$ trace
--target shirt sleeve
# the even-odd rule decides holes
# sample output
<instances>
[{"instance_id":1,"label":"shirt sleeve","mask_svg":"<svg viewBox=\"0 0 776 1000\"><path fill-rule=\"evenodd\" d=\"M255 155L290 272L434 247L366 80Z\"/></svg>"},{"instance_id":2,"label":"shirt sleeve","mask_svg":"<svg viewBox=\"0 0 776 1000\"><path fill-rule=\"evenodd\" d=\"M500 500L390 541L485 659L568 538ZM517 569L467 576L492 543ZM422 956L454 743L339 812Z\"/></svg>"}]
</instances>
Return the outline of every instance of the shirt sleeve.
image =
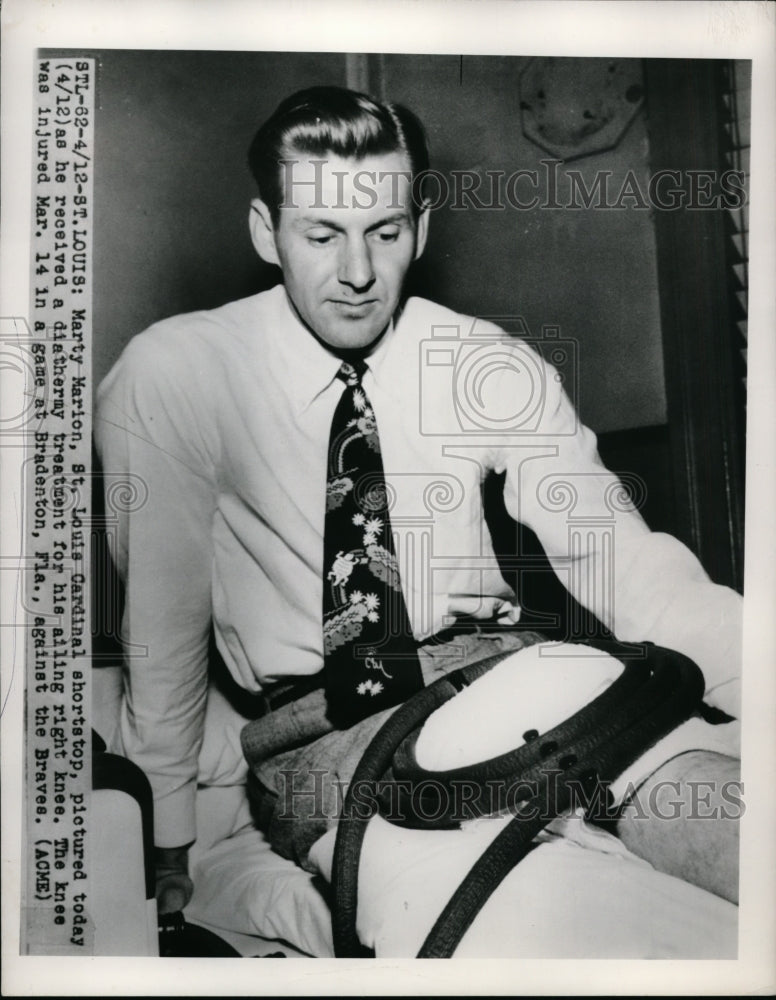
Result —
<instances>
[{"instance_id":1,"label":"shirt sleeve","mask_svg":"<svg viewBox=\"0 0 776 1000\"><path fill-rule=\"evenodd\" d=\"M742 652L742 599L733 589L713 584L695 556L673 536L649 531L619 478L605 468L598 455L596 436L581 423L551 364L537 362L544 374L540 388L533 384L534 401L522 401L518 412L530 414L535 423L522 434L506 436L491 454L495 469L505 471L505 505L511 515L535 531L555 572L573 596L623 641L652 641L690 656L705 673L706 701L737 717L740 710L740 672Z\"/></svg>"},{"instance_id":2,"label":"shirt sleeve","mask_svg":"<svg viewBox=\"0 0 776 1000\"><path fill-rule=\"evenodd\" d=\"M186 384L185 361L148 333L134 339L99 389L94 435L105 473L107 534L113 558L126 587L122 629L125 681L121 728L125 752L148 776L154 795L155 841L159 847L181 846L195 840L195 798L198 754L202 742L207 685L207 655L211 610L212 523L216 500L214 465L203 435L196 393Z\"/></svg>"}]
</instances>

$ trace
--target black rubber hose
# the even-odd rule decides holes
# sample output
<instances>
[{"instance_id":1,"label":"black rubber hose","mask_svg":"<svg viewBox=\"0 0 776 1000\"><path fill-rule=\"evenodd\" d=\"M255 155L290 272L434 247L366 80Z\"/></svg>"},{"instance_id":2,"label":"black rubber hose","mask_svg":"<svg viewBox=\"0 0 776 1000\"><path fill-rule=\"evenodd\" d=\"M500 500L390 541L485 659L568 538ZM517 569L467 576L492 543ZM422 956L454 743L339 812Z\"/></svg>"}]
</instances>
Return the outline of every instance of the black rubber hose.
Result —
<instances>
[{"instance_id":1,"label":"black rubber hose","mask_svg":"<svg viewBox=\"0 0 776 1000\"><path fill-rule=\"evenodd\" d=\"M332 891L335 902L332 923L335 957L363 957L369 952L361 946L356 933L357 894L361 847L368 823L377 810L376 794L365 805L361 793L365 784L377 782L390 766L396 746L437 708L454 696L464 686L513 653L501 653L443 677L412 697L386 720L367 748L354 773L347 792L337 830L333 860Z\"/></svg>"},{"instance_id":2,"label":"black rubber hose","mask_svg":"<svg viewBox=\"0 0 776 1000\"><path fill-rule=\"evenodd\" d=\"M566 769L565 782L615 777L652 744L691 713L703 696L703 676L690 659L647 643L647 657L627 664L623 674L600 696L565 723L543 735L537 743L547 745L551 736L558 745L554 754L543 758L531 744L474 767L445 772L423 772L411 756L409 770L450 780L454 776L471 778L473 773L492 780L494 773L517 780L538 779L547 797L547 774L570 756L576 765ZM378 810L377 795L370 796L366 807L361 793L355 802L354 789L379 780L391 765L397 748L434 710L511 653L502 653L448 675L414 696L385 722L368 747L354 774L339 823L335 846L332 881L334 902L333 927L335 954L339 957L356 957L370 953L360 945L356 932L357 889L361 847L368 822ZM563 782L555 791L560 797L534 821L525 821L525 809L496 839L457 890L421 949L420 957L441 957L452 953L490 893L525 854L537 832L566 806L569 790ZM638 647L601 640L591 645L630 661Z\"/></svg>"},{"instance_id":3,"label":"black rubber hose","mask_svg":"<svg viewBox=\"0 0 776 1000\"><path fill-rule=\"evenodd\" d=\"M621 773L658 739L688 717L701 701L704 690L703 674L693 662L678 655L672 664L671 657L660 656L654 674L646 686L661 697L650 711L613 735L610 729L593 749L593 758L587 757L568 770L561 780L553 784L545 776L538 795L525 806L485 850L453 894L429 933L418 954L417 958L444 958L452 955L484 904L509 873L525 856L535 835L550 821L569 807L575 782L583 781L594 770L596 780L611 780ZM538 806L538 815L526 818L527 813Z\"/></svg>"}]
</instances>

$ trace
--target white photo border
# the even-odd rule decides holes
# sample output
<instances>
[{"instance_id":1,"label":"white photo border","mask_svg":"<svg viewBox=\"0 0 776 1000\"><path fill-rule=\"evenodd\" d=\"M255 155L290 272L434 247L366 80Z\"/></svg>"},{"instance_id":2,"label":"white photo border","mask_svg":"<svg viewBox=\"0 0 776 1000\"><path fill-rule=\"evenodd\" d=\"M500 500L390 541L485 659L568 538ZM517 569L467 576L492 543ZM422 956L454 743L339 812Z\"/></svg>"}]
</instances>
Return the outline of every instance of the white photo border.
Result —
<instances>
[{"instance_id":1,"label":"white photo border","mask_svg":"<svg viewBox=\"0 0 776 1000\"><path fill-rule=\"evenodd\" d=\"M3 995L342 995L679 994L766 994L776 990L776 858L773 832L776 828L776 740L773 723L776 694L774 615L776 591L774 401L776 311L773 292L776 223L773 151L776 147L774 100L776 90L774 4L734 2L533 2L529 0L374 0L368 4L342 0L314 4L295 0L6 0L2 9L3 244L0 295L3 316L26 316L30 307L28 254L33 106L33 62L37 48L78 49L108 48L510 54L753 59L753 141L749 337L743 762L747 810L743 821L739 960L714 962L608 961L565 962L492 960L419 963L415 960L358 962L327 960L264 963L261 967L238 961L28 957L19 955L19 902L21 842L23 679L23 628L2 627ZM22 499L18 491L20 454L0 454L4 484L1 558L6 568L18 561ZM2 622L17 621L18 596L13 573L2 573Z\"/></svg>"}]
</instances>

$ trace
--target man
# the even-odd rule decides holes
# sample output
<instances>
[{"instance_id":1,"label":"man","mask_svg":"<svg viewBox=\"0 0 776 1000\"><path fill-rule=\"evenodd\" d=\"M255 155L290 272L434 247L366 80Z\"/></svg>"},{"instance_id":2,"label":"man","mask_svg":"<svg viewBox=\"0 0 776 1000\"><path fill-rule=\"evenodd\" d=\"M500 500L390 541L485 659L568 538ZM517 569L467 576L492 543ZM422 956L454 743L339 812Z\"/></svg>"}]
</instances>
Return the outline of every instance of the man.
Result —
<instances>
[{"instance_id":1,"label":"man","mask_svg":"<svg viewBox=\"0 0 776 1000\"><path fill-rule=\"evenodd\" d=\"M391 708L444 669L534 640L509 627L520 617L515 596L500 575L483 517L480 486L488 471L505 472L505 504L512 517L532 527L568 588L623 640L651 640L687 653L705 672L708 701L736 716L741 612L739 595L711 583L692 554L669 536L652 534L627 503L614 518L608 498L618 481L600 465L592 433L580 425L553 369L500 330L421 299L402 300L406 273L425 247L429 222L420 181L429 164L422 127L408 111L338 88L314 88L289 97L256 135L249 158L260 194L251 204L250 229L258 254L282 270L283 285L220 309L164 320L132 341L100 389L96 436L106 471L140 475L149 490L146 505L122 519L113 555L127 585L124 630L126 678L122 720L123 749L147 772L154 788L159 908L178 909L190 898L185 849L195 840L194 799L206 716L210 627L231 684L261 700L258 727L248 741L261 821L272 836L276 817L272 786L280 766L302 744L309 760L335 761L353 747L352 735L372 733ZM644 857L733 899L737 891L733 823L677 839L657 824L624 824L621 835ZM733 757L709 754L719 743L695 729L668 737L638 781L735 776ZM583 508L614 523L612 553L596 542L573 552L568 520L551 487L570 479ZM487 378L475 386L453 383L457 364L474 351L485 351ZM457 619L497 624L484 634L470 628L449 647L446 632ZM710 885L704 856L711 849L718 860ZM303 863L307 842L286 848ZM359 490L366 480L377 485L376 496ZM328 529L337 517L345 542ZM352 470L369 465L369 475L360 480Z\"/></svg>"}]
</instances>

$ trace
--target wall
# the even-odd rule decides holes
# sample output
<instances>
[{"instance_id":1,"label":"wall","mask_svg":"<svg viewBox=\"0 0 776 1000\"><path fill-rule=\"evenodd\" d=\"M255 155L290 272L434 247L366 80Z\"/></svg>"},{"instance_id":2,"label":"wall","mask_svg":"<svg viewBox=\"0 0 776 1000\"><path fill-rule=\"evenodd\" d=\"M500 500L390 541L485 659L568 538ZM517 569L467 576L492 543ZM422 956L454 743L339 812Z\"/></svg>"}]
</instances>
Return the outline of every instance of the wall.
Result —
<instances>
[{"instance_id":1,"label":"wall","mask_svg":"<svg viewBox=\"0 0 776 1000\"><path fill-rule=\"evenodd\" d=\"M257 128L283 98L298 89L316 84L346 84L344 55L263 53L145 52L116 50L99 53L99 106L96 117L95 328L94 364L96 381L105 374L130 337L161 317L201 308L211 308L277 283L278 273L258 260L248 233L248 207L256 188L246 165L246 151Z\"/></svg>"},{"instance_id":2,"label":"wall","mask_svg":"<svg viewBox=\"0 0 776 1000\"><path fill-rule=\"evenodd\" d=\"M553 159L521 134L518 80L529 59L517 57L437 56L412 57L397 55L384 57L385 93L414 109L429 128L433 164L439 169L502 170L508 175L519 169L538 170L540 206L527 212L508 207L503 211L452 210L435 214L422 279L432 296L465 312L522 315L535 336L544 324L560 325L561 335L578 341L580 396L578 403L583 420L599 432L664 423L665 410L654 234L650 213L642 209L544 209L547 171L540 161ZM580 171L589 189L597 171L611 170L610 188L615 200L628 169L633 169L646 190L648 144L644 112L639 113L615 149L569 162L568 167ZM565 165L558 170L558 203L568 204L563 193L569 189ZM527 202L532 192L524 187L522 197Z\"/></svg>"}]
</instances>

